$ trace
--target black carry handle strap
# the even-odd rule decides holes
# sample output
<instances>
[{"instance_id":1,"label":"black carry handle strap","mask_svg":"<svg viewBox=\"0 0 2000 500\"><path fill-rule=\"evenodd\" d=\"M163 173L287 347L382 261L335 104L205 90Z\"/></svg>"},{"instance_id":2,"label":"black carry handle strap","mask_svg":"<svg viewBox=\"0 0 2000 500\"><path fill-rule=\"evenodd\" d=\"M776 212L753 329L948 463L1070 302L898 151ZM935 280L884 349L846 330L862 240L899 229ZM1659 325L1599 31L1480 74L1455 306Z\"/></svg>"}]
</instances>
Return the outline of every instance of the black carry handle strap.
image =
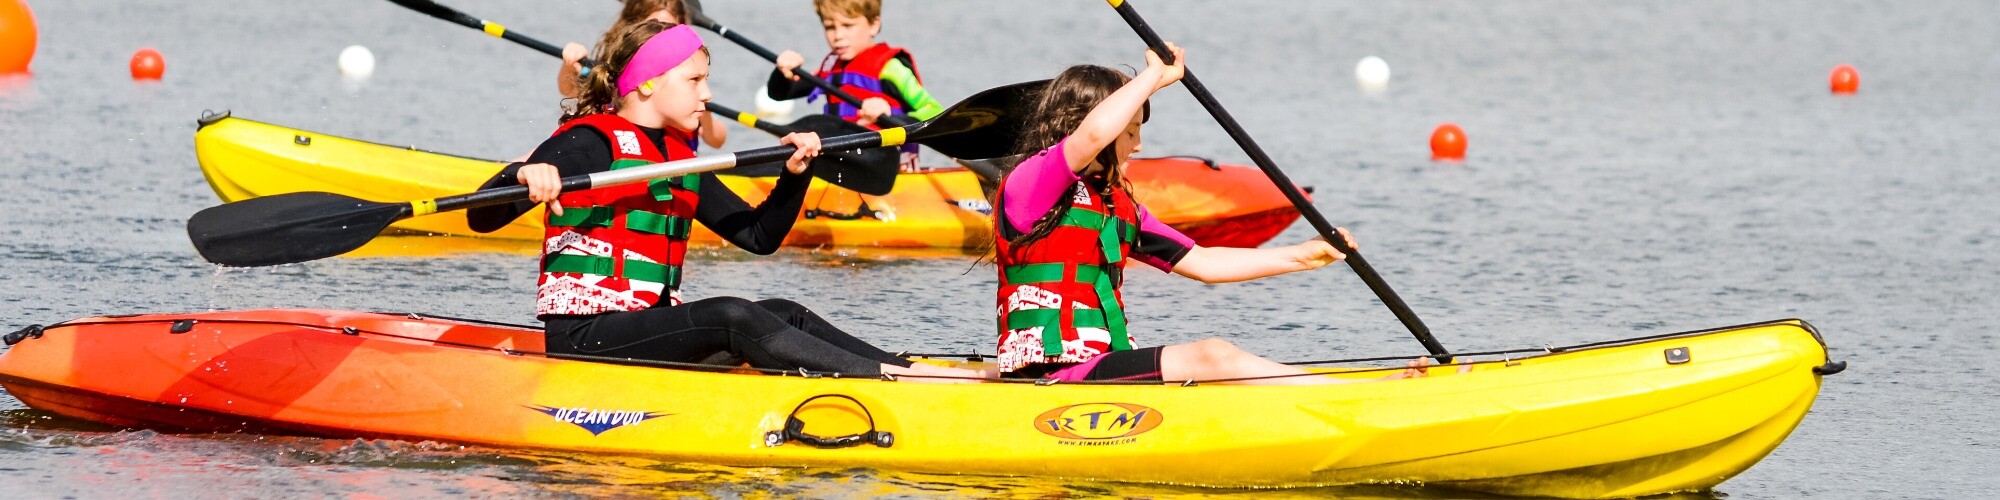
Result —
<instances>
[{"instance_id":1,"label":"black carry handle strap","mask_svg":"<svg viewBox=\"0 0 2000 500\"><path fill-rule=\"evenodd\" d=\"M839 394L823 394L806 399L792 410L783 429L766 433L765 444L773 447L794 441L818 448L829 449L854 447L865 443L884 448L892 446L895 440L890 432L877 430L875 421L871 413L864 404L852 397ZM798 418L798 412L813 401L828 397L846 399L862 410L868 421L869 430L863 433L839 436L825 437L805 432L805 422Z\"/></svg>"}]
</instances>

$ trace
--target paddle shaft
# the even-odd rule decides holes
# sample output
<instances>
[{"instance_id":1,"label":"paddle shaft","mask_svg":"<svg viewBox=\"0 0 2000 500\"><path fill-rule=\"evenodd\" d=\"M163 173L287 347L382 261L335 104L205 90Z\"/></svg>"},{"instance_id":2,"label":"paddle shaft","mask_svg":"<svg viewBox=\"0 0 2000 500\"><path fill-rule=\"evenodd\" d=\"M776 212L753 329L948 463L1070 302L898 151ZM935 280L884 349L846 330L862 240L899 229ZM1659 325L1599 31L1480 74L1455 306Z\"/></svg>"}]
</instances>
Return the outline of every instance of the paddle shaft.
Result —
<instances>
[{"instance_id":1,"label":"paddle shaft","mask_svg":"<svg viewBox=\"0 0 2000 500\"><path fill-rule=\"evenodd\" d=\"M722 105L711 102L706 104L706 109L720 117L731 120L743 125L763 131L772 135L782 137L788 134L802 131L793 127L762 120L754 115L744 113Z\"/></svg>"},{"instance_id":2,"label":"paddle shaft","mask_svg":"<svg viewBox=\"0 0 2000 500\"><path fill-rule=\"evenodd\" d=\"M777 54L711 19L697 18L697 23L769 61L775 63L778 58ZM792 74L801 80L817 87L827 94L859 108L863 101L813 74L806 72L802 67L793 69ZM896 115L884 115L877 121L888 126L904 126L916 122L912 118Z\"/></svg>"},{"instance_id":3,"label":"paddle shaft","mask_svg":"<svg viewBox=\"0 0 2000 500\"><path fill-rule=\"evenodd\" d=\"M563 55L561 48L533 38L510 31L500 24L477 18L468 14L428 0L390 0L394 3L443 20L481 31L489 35L511 41L559 58ZM583 65L587 68L592 65L587 62Z\"/></svg>"},{"instance_id":4,"label":"paddle shaft","mask_svg":"<svg viewBox=\"0 0 2000 500\"><path fill-rule=\"evenodd\" d=\"M661 178L700 173L730 168L739 165L751 165L786 160L797 150L795 146L781 145L726 154L700 157L562 178L561 192L566 193L621 185ZM481 190L471 193L411 202L403 217L426 215L430 213L476 208L525 200L529 199L529 189L524 185ZM863 149L884 146L884 134L880 131L829 138L822 142L822 151Z\"/></svg>"},{"instance_id":5,"label":"paddle shaft","mask_svg":"<svg viewBox=\"0 0 2000 500\"><path fill-rule=\"evenodd\" d=\"M390 0L393 2L416 11L454 23L480 30L484 32L522 45L560 59L563 55L560 48L533 38L510 31L498 24L486 21L429 0ZM781 137L788 134L802 131L797 128L760 121L752 115L745 115L722 106L709 103L709 109L746 125ZM832 158L855 163L866 163L853 153L844 151L829 154ZM589 56L579 61L581 65L580 75L587 75L595 63ZM845 179L842 175L832 179ZM856 186L843 186L862 189Z\"/></svg>"},{"instance_id":6,"label":"paddle shaft","mask_svg":"<svg viewBox=\"0 0 2000 500\"><path fill-rule=\"evenodd\" d=\"M1421 344L1441 363L1450 361L1449 353L1434 337L1421 320L1368 263L1364 257L1338 236L1335 229L1299 190L1199 80L1191 69L1187 69L1180 81L1248 155L1326 241L1345 254L1348 265L1380 299ZM1126 22L1163 61L1171 63L1173 58L1164 41L1125 0L1108 0L1110 4Z\"/></svg>"},{"instance_id":7,"label":"paddle shaft","mask_svg":"<svg viewBox=\"0 0 2000 500\"><path fill-rule=\"evenodd\" d=\"M783 137L789 134L808 131L788 125L782 125L763 120L754 115L741 112L713 102L705 104L707 110L722 117L759 130L778 137ZM856 153L849 151L829 151L826 155L840 158L845 160L857 162L863 161Z\"/></svg>"}]
</instances>

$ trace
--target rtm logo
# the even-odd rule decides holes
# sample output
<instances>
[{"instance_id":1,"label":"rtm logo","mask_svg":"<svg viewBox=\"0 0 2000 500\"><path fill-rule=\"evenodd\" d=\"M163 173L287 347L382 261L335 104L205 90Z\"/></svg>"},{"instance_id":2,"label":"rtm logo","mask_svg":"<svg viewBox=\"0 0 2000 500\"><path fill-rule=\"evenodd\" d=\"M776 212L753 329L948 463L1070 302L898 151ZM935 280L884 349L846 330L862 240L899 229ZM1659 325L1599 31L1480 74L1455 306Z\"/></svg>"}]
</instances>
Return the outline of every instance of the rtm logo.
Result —
<instances>
[{"instance_id":1,"label":"rtm logo","mask_svg":"<svg viewBox=\"0 0 2000 500\"><path fill-rule=\"evenodd\" d=\"M585 429L595 435L620 427L637 424L650 419L667 416L671 414L639 411L596 409L574 407L527 406L528 408L548 415L559 421L569 423Z\"/></svg>"},{"instance_id":2,"label":"rtm logo","mask_svg":"<svg viewBox=\"0 0 2000 500\"><path fill-rule=\"evenodd\" d=\"M1088 403L1061 407L1046 411L1035 418L1035 425L1038 431L1057 438L1079 440L1107 440L1130 437L1147 432L1159 426L1163 421L1163 415L1157 410L1141 405L1125 403Z\"/></svg>"}]
</instances>

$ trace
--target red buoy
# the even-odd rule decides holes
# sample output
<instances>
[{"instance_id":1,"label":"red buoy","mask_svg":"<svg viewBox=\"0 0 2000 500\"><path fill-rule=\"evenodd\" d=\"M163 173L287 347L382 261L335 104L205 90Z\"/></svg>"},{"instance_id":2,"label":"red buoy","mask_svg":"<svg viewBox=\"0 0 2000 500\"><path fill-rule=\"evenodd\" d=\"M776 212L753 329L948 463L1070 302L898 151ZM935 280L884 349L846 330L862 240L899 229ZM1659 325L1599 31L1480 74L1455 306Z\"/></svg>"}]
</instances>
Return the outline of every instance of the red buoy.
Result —
<instances>
[{"instance_id":1,"label":"red buoy","mask_svg":"<svg viewBox=\"0 0 2000 500\"><path fill-rule=\"evenodd\" d=\"M0 0L0 74L26 73L36 48L38 34L33 15L24 0Z\"/></svg>"},{"instance_id":2,"label":"red buoy","mask_svg":"<svg viewBox=\"0 0 2000 500\"><path fill-rule=\"evenodd\" d=\"M1859 80L1858 72L1852 67L1842 63L1834 68L1830 76L1830 88L1832 93L1843 95L1855 94L1858 90Z\"/></svg>"},{"instance_id":3,"label":"red buoy","mask_svg":"<svg viewBox=\"0 0 2000 500\"><path fill-rule=\"evenodd\" d=\"M1465 134L1459 126L1451 123L1445 123L1435 129L1430 140L1430 144L1434 160L1450 160L1454 161L1463 159L1467 148L1467 140Z\"/></svg>"},{"instance_id":4,"label":"red buoy","mask_svg":"<svg viewBox=\"0 0 2000 500\"><path fill-rule=\"evenodd\" d=\"M129 65L133 80L158 80L162 78L165 68L163 57L158 51L150 47L140 49L134 54Z\"/></svg>"}]
</instances>

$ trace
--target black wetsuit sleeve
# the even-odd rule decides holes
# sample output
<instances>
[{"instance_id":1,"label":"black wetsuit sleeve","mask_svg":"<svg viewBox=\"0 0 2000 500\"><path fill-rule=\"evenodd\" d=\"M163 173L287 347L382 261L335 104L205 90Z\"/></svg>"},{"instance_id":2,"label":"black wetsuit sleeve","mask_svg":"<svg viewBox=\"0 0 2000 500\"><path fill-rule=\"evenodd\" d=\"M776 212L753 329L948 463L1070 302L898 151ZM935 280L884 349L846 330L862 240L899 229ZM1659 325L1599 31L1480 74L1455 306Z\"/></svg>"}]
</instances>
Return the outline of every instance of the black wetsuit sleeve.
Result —
<instances>
[{"instance_id":1,"label":"black wetsuit sleeve","mask_svg":"<svg viewBox=\"0 0 2000 500\"><path fill-rule=\"evenodd\" d=\"M702 173L699 204L696 215L698 221L734 245L756 254L765 255L773 253L781 246L799 215L811 175L786 172L781 175L765 200L754 208L727 187L712 173Z\"/></svg>"},{"instance_id":2,"label":"black wetsuit sleeve","mask_svg":"<svg viewBox=\"0 0 2000 500\"><path fill-rule=\"evenodd\" d=\"M1169 270L1180 262L1192 249L1178 240L1162 235L1141 231L1132 250L1133 254L1149 256L1167 264Z\"/></svg>"},{"instance_id":3,"label":"black wetsuit sleeve","mask_svg":"<svg viewBox=\"0 0 2000 500\"><path fill-rule=\"evenodd\" d=\"M613 157L608 142L600 133L585 127L578 127L544 141L524 162L509 164L479 188L486 189L518 185L517 173L522 166L538 163L546 163L556 166L562 177L586 175L607 169ZM476 232L485 233L503 228L533 208L537 204L524 200L518 202L471 209L466 212L469 227Z\"/></svg>"},{"instance_id":4,"label":"black wetsuit sleeve","mask_svg":"<svg viewBox=\"0 0 2000 500\"><path fill-rule=\"evenodd\" d=\"M774 69L766 84L768 97L777 100L790 100L808 96L816 87L802 79L796 81L786 77L782 71ZM804 71L805 67L795 68L795 71Z\"/></svg>"}]
</instances>

